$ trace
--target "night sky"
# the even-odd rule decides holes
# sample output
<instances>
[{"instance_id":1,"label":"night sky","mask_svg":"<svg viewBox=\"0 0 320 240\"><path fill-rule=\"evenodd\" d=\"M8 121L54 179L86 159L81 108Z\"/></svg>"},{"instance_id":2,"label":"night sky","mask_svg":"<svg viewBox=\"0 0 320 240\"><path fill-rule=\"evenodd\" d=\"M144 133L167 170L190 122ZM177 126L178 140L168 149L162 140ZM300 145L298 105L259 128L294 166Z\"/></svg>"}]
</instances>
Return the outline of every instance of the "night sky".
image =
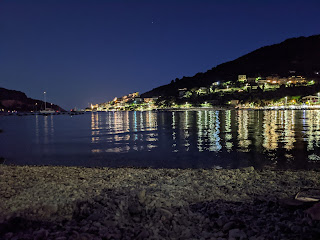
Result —
<instances>
[{"instance_id":1,"label":"night sky","mask_svg":"<svg viewBox=\"0 0 320 240\"><path fill-rule=\"evenodd\" d=\"M263 46L281 42L287 38L320 34L320 1L280 1L235 0L219 1L173 1L137 1L53 0L0 0L0 87L22 91L32 98L43 100L43 92L47 91L47 100L57 104L68 110L73 107L84 108L90 103L101 103L136 91L143 93L158 86L169 83L172 79L195 75L198 72L204 72L221 63L234 59Z\"/></svg>"}]
</instances>

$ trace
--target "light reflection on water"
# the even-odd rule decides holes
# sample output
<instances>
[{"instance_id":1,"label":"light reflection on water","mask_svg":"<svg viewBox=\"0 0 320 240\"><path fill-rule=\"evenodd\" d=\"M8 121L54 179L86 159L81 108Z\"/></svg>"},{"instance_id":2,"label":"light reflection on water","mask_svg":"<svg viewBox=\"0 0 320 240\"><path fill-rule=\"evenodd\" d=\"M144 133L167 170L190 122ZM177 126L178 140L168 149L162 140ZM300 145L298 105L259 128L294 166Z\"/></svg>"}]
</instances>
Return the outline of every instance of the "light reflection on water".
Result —
<instances>
[{"instance_id":1,"label":"light reflection on water","mask_svg":"<svg viewBox=\"0 0 320 240\"><path fill-rule=\"evenodd\" d=\"M156 151L164 154L169 153L201 152L228 153L252 153L248 155L231 154L229 158L236 158L240 156L255 158L262 158L266 162L262 163L257 159L249 159L251 163L274 165L289 167L288 164L303 155L304 161L295 163L299 168L308 161L308 156L312 154L318 154L320 138L320 111L313 110L295 111L297 110L274 111L228 110L224 111L196 111L158 112L126 112L92 113L92 138L91 143L95 146L92 150L93 153L110 152L116 153L147 152ZM298 150L301 154L296 154Z\"/></svg>"},{"instance_id":2,"label":"light reflection on water","mask_svg":"<svg viewBox=\"0 0 320 240\"><path fill-rule=\"evenodd\" d=\"M112 112L108 113L93 113L91 116L91 128L92 134L91 143L98 148L93 148L92 152L96 153L109 152L120 153L132 151L142 151L146 150L149 151L157 146L153 144L158 141L157 127L157 114L150 112Z\"/></svg>"},{"instance_id":3,"label":"light reflection on water","mask_svg":"<svg viewBox=\"0 0 320 240\"><path fill-rule=\"evenodd\" d=\"M37 164L97 166L122 166L194 168L219 166L230 168L244 167L251 165L258 167L270 166L280 168L309 168L320 164L320 110L300 110L266 111L233 110L215 111L137 112L120 112L92 113L74 117L66 116L50 116L4 117L0 118L0 126L4 131L0 136L1 143L0 148L2 155L8 159L8 163L19 164Z\"/></svg>"}]
</instances>

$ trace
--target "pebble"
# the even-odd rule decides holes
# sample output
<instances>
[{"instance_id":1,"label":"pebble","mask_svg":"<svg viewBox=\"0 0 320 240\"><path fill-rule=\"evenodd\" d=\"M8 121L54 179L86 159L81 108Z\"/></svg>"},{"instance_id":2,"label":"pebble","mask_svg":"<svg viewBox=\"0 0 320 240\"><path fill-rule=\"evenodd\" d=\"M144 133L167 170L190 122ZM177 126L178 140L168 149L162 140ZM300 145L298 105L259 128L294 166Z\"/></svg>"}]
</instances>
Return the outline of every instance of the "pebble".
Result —
<instances>
[{"instance_id":1,"label":"pebble","mask_svg":"<svg viewBox=\"0 0 320 240\"><path fill-rule=\"evenodd\" d=\"M142 204L145 202L146 198L146 190L144 189L140 191L138 195L139 202Z\"/></svg>"},{"instance_id":2,"label":"pebble","mask_svg":"<svg viewBox=\"0 0 320 240\"><path fill-rule=\"evenodd\" d=\"M223 226L222 231L227 232L225 231L230 231L228 230L232 228L236 225L235 224L234 222L229 222L227 223Z\"/></svg>"},{"instance_id":3,"label":"pebble","mask_svg":"<svg viewBox=\"0 0 320 240\"><path fill-rule=\"evenodd\" d=\"M164 239L168 238L199 239L269 239L275 236L280 239L302 239L306 233L315 236L320 228L319 221L312 220L299 205L287 207L276 199L291 198L303 187L320 187L318 179L319 173L314 171L285 171L277 173L271 170L257 171L251 167L238 170L217 169L207 170L177 169L91 168L65 167L24 167L0 165L0 210L2 214L0 222L0 239L84 239Z\"/></svg>"},{"instance_id":4,"label":"pebble","mask_svg":"<svg viewBox=\"0 0 320 240\"><path fill-rule=\"evenodd\" d=\"M237 239L241 239L239 240L247 239L247 236L242 230L238 229L232 229L230 230L229 231L229 240L230 238Z\"/></svg>"}]
</instances>

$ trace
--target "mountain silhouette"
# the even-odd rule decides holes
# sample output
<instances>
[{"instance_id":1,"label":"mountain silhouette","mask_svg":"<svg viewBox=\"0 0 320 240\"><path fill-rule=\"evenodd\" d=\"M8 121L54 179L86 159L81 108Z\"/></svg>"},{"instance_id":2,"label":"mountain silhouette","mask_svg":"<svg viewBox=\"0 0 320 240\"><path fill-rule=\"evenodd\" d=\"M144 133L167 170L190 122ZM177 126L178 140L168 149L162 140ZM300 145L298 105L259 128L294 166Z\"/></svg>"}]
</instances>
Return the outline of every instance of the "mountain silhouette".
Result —
<instances>
[{"instance_id":1,"label":"mountain silhouette","mask_svg":"<svg viewBox=\"0 0 320 240\"><path fill-rule=\"evenodd\" d=\"M198 73L191 77L184 77L181 79L172 80L170 84L157 87L141 95L142 97L165 96L170 96L175 95L178 89L183 88L208 87L214 82L221 81L219 82L237 81L239 75L247 75L247 77L264 77L272 75L277 75L284 77L295 75L303 76L308 78L319 79L320 75L320 35L312 35L314 36L293 38L288 39L278 44L262 47L236 59L216 66L204 73Z\"/></svg>"},{"instance_id":2,"label":"mountain silhouette","mask_svg":"<svg viewBox=\"0 0 320 240\"><path fill-rule=\"evenodd\" d=\"M20 91L13 90L9 90L4 88L0 88L0 110L3 109L6 111L14 111L14 110L23 112L30 111L38 111L44 109L44 105L45 106L43 101L30 98L27 97L26 94ZM54 104L50 105L54 110L59 111L65 111L65 110L58 106Z\"/></svg>"}]
</instances>

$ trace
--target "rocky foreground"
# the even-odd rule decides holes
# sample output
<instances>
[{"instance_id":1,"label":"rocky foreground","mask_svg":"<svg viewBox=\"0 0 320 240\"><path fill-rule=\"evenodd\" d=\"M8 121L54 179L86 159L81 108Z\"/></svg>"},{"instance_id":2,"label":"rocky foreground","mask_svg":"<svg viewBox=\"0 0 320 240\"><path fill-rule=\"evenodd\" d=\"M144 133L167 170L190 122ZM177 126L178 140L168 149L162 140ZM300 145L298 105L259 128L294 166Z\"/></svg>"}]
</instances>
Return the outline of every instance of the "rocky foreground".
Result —
<instances>
[{"instance_id":1,"label":"rocky foreground","mask_svg":"<svg viewBox=\"0 0 320 240\"><path fill-rule=\"evenodd\" d=\"M204 170L109 168L49 167L11 166L0 165L0 239L128 239L320 239L320 220L309 210L314 204L299 204L289 201L304 187L320 188L320 171L275 171L269 170L257 171L251 168L232 170Z\"/></svg>"}]
</instances>

